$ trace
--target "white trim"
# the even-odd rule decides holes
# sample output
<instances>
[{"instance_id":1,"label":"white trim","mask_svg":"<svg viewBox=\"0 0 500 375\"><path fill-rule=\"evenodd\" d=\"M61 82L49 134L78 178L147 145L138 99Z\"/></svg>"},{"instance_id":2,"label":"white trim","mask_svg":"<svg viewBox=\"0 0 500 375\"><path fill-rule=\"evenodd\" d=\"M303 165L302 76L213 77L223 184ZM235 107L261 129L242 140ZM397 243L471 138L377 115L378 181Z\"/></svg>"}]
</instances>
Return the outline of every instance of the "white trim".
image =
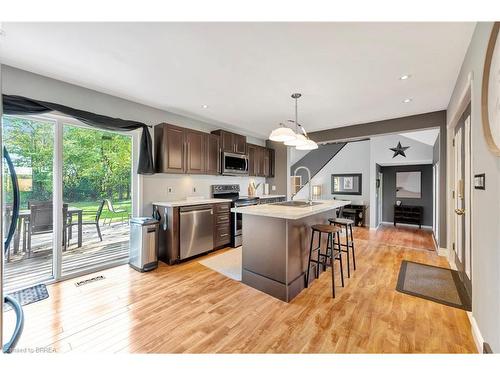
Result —
<instances>
[{"instance_id":1,"label":"white trim","mask_svg":"<svg viewBox=\"0 0 500 375\"><path fill-rule=\"evenodd\" d=\"M52 272L55 280L59 280L62 272L62 252L63 248L62 244L63 240L62 228L63 218L62 213L63 207L63 123L56 117L54 126L53 163L53 190L52 194L53 210L53 229L53 243L52 247L53 267Z\"/></svg>"},{"instance_id":2,"label":"white trim","mask_svg":"<svg viewBox=\"0 0 500 375\"><path fill-rule=\"evenodd\" d=\"M474 341L475 342L478 353L483 353L484 338L483 337L477 324L477 322L472 314L472 313L467 311L467 315L471 326L471 329Z\"/></svg>"}]
</instances>

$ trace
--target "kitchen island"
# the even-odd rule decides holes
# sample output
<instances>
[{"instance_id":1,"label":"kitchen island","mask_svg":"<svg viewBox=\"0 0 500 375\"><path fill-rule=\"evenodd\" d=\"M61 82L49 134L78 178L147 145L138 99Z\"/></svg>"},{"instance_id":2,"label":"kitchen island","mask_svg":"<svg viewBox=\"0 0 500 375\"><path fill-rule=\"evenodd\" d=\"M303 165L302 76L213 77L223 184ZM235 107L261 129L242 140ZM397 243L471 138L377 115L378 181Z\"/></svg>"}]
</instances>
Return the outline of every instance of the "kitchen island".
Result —
<instances>
[{"instance_id":1,"label":"kitchen island","mask_svg":"<svg viewBox=\"0 0 500 375\"><path fill-rule=\"evenodd\" d=\"M350 201L338 200L328 200L324 201L315 201L313 206L285 206L286 202L271 204L232 208L232 212L241 213L243 217L242 272L242 282L250 286L286 302L290 301L304 289L310 242L311 230L311 225L328 223L328 219L335 216L335 210L350 203ZM314 277L313 271L310 278ZM326 234L324 240L326 244Z\"/></svg>"}]
</instances>

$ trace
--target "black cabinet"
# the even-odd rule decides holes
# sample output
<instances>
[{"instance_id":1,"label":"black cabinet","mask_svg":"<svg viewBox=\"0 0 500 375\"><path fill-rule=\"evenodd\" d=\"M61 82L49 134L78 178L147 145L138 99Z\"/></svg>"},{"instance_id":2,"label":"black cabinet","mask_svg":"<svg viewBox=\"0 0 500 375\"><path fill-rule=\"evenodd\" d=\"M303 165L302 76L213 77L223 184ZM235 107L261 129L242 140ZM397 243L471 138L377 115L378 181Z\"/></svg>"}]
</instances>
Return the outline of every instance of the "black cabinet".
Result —
<instances>
[{"instance_id":1,"label":"black cabinet","mask_svg":"<svg viewBox=\"0 0 500 375\"><path fill-rule=\"evenodd\" d=\"M394 227L398 223L413 224L418 225L421 229L423 212L423 207L421 206L398 205L394 205Z\"/></svg>"}]
</instances>

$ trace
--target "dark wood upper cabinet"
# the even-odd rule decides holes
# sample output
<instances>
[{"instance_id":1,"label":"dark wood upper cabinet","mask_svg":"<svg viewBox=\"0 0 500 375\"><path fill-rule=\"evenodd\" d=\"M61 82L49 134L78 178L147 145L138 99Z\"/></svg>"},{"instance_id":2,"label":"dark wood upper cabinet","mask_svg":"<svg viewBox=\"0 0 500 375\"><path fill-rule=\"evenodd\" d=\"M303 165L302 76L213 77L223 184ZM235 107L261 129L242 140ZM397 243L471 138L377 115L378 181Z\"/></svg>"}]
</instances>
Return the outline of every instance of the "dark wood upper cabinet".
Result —
<instances>
[{"instance_id":1,"label":"dark wood upper cabinet","mask_svg":"<svg viewBox=\"0 0 500 375\"><path fill-rule=\"evenodd\" d=\"M274 150L270 149L260 146L251 144L247 144L248 155L249 161L249 176L266 177L274 177Z\"/></svg>"},{"instance_id":2,"label":"dark wood upper cabinet","mask_svg":"<svg viewBox=\"0 0 500 375\"><path fill-rule=\"evenodd\" d=\"M205 133L193 130L185 129L185 149L186 173L195 174L205 174L205 161L206 157L205 152L205 148L206 144L205 139Z\"/></svg>"},{"instance_id":3,"label":"dark wood upper cabinet","mask_svg":"<svg viewBox=\"0 0 500 375\"><path fill-rule=\"evenodd\" d=\"M265 177L269 177L270 175L270 154L269 149L265 148L262 148L261 151L262 154L261 159L261 166L262 164L261 171L261 175Z\"/></svg>"},{"instance_id":4,"label":"dark wood upper cabinet","mask_svg":"<svg viewBox=\"0 0 500 375\"><path fill-rule=\"evenodd\" d=\"M220 137L221 147L222 151L227 152L242 154L246 154L247 150L246 137L244 136L222 130L217 130L212 132L212 134L216 134Z\"/></svg>"},{"instance_id":5,"label":"dark wood upper cabinet","mask_svg":"<svg viewBox=\"0 0 500 375\"><path fill-rule=\"evenodd\" d=\"M206 149L206 167L205 169L207 174L215 175L220 174L221 162L221 158L220 160L221 154L220 147L219 136L212 134L205 134Z\"/></svg>"},{"instance_id":6,"label":"dark wood upper cabinet","mask_svg":"<svg viewBox=\"0 0 500 375\"><path fill-rule=\"evenodd\" d=\"M166 173L211 174L215 175L220 174L221 157L219 136L168 124L160 124L154 127L155 150L156 162L156 171L159 173Z\"/></svg>"},{"instance_id":7,"label":"dark wood upper cabinet","mask_svg":"<svg viewBox=\"0 0 500 375\"><path fill-rule=\"evenodd\" d=\"M267 177L274 177L275 175L275 150L270 148L267 149L267 150L269 154L269 172Z\"/></svg>"},{"instance_id":8,"label":"dark wood upper cabinet","mask_svg":"<svg viewBox=\"0 0 500 375\"><path fill-rule=\"evenodd\" d=\"M186 169L185 159L184 155L185 151L185 129L169 124L161 124L154 127L155 148L156 158L156 171L162 173L185 173Z\"/></svg>"},{"instance_id":9,"label":"dark wood upper cabinet","mask_svg":"<svg viewBox=\"0 0 500 375\"><path fill-rule=\"evenodd\" d=\"M237 153L242 154L246 154L247 150L247 148L246 137L241 135L235 134L232 135L232 136L234 147L234 152Z\"/></svg>"},{"instance_id":10,"label":"dark wood upper cabinet","mask_svg":"<svg viewBox=\"0 0 500 375\"><path fill-rule=\"evenodd\" d=\"M256 170L255 166L256 162L256 158L257 146L250 144L247 145L248 157L248 170L249 176L256 176Z\"/></svg>"}]
</instances>

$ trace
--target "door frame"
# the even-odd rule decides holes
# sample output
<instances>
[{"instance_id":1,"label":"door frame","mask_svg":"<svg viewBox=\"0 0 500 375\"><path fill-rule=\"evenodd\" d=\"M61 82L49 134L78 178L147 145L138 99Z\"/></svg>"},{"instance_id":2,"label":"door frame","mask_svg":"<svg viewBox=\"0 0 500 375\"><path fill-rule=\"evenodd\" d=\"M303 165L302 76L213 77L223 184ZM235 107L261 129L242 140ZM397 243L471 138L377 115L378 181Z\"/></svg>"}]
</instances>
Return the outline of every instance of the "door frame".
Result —
<instances>
[{"instance_id":1,"label":"door frame","mask_svg":"<svg viewBox=\"0 0 500 375\"><path fill-rule=\"evenodd\" d=\"M469 160L471 176L473 173L473 157L474 153L473 146L472 122L473 116L476 110L471 99L473 96L473 73L470 72L464 87L458 101L455 105L447 125L447 220L447 255L448 261L452 269L457 269L455 262L455 252L453 249L453 243L455 240L455 200L453 196L455 172L455 154L453 144L455 129L464 112L470 104L470 114L471 122L469 127L470 129L470 137ZM468 203L470 208L466 214L466 226L465 230L468 231L468 239L466 239L470 249L471 284L473 285L472 272L474 260L472 247L474 232L473 234L472 219L474 210L473 199L473 190L471 184L464 184L464 189L466 185L470 186L469 199ZM466 138L464 133L464 140Z\"/></svg>"},{"instance_id":2,"label":"door frame","mask_svg":"<svg viewBox=\"0 0 500 375\"><path fill-rule=\"evenodd\" d=\"M63 134L64 124L73 125L93 130L100 130L85 124L73 118L57 113L50 113L39 115L11 115L9 116L33 120L49 121L54 123L53 182L53 214L55 231L53 231L53 265L52 270L53 274L51 278L42 280L46 284L51 284L55 282L61 281L125 264L129 261L127 260L111 261L107 263L97 265L91 268L62 275L62 246L58 246L62 241L62 229L63 175ZM121 132L131 137L132 143L131 189L132 207L132 216L139 216L142 210L143 176L136 173L139 159L140 147L140 141L142 133L142 129L138 129L128 132Z\"/></svg>"}]
</instances>

